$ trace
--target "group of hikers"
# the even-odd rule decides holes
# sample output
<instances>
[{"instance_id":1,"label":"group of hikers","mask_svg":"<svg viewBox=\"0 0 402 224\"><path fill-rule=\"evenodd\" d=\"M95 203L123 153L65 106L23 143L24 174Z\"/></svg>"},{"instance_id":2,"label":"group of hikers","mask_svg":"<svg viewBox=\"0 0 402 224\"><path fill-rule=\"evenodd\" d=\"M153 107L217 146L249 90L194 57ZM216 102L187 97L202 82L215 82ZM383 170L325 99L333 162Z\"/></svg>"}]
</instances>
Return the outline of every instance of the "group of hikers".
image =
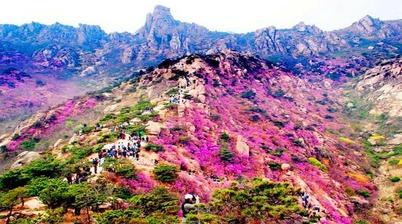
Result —
<instances>
[{"instance_id":1,"label":"group of hikers","mask_svg":"<svg viewBox=\"0 0 402 224\"><path fill-rule=\"evenodd\" d=\"M78 183L76 184L81 183L87 181L88 177L91 175L91 171L89 167L83 167L81 168L77 168L76 172L70 173L67 174L66 179L69 184Z\"/></svg>"},{"instance_id":2,"label":"group of hikers","mask_svg":"<svg viewBox=\"0 0 402 224\"><path fill-rule=\"evenodd\" d=\"M98 153L98 157L92 159L92 164L94 168L94 173L97 173L98 169L98 166L102 165L106 157L107 158L116 158L114 159L132 157L138 161L139 159L139 155L141 147L141 141L148 142L148 136L144 135L143 136L135 135L130 135L123 133L125 132L120 132L119 136L119 140L107 148L103 149Z\"/></svg>"}]
</instances>

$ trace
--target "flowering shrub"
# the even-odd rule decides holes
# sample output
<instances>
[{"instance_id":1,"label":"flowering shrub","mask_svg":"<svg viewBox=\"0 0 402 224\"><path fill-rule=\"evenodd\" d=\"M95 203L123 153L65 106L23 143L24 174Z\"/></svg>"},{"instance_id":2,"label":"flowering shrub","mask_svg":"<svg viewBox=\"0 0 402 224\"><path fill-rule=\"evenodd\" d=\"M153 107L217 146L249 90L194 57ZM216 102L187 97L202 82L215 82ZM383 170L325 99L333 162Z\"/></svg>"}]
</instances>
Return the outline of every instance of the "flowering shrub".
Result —
<instances>
[{"instance_id":1,"label":"flowering shrub","mask_svg":"<svg viewBox=\"0 0 402 224\"><path fill-rule=\"evenodd\" d=\"M143 172L137 171L136 173L136 177L131 179L128 179L121 177L114 175L116 174L110 173L108 177L114 182L126 187L131 190L131 192L138 194L145 193L151 191L156 185L156 183L150 176Z\"/></svg>"}]
</instances>

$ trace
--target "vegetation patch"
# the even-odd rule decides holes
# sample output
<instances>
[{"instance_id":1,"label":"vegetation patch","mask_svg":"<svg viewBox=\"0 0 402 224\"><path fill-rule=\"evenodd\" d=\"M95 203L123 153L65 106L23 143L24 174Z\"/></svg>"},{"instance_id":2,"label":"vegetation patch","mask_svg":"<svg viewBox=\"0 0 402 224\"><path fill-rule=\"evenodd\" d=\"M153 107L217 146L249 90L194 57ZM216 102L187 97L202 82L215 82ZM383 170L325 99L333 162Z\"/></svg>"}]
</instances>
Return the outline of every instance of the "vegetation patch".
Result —
<instances>
[{"instance_id":1,"label":"vegetation patch","mask_svg":"<svg viewBox=\"0 0 402 224\"><path fill-rule=\"evenodd\" d=\"M346 137L339 137L339 141L344 142L342 143L352 144L356 144L356 142Z\"/></svg>"},{"instance_id":2,"label":"vegetation patch","mask_svg":"<svg viewBox=\"0 0 402 224\"><path fill-rule=\"evenodd\" d=\"M220 147L219 154L221 161L226 162L230 162L232 161L234 157L234 153L229 149L230 137L226 132L223 132L220 136L219 143Z\"/></svg>"},{"instance_id":3,"label":"vegetation patch","mask_svg":"<svg viewBox=\"0 0 402 224\"><path fill-rule=\"evenodd\" d=\"M221 146L219 153L219 156L222 161L226 162L230 162L232 161L234 156L233 152L230 151L227 146Z\"/></svg>"},{"instance_id":4,"label":"vegetation patch","mask_svg":"<svg viewBox=\"0 0 402 224\"><path fill-rule=\"evenodd\" d=\"M175 182L178 175L178 171L176 166L161 164L154 168L153 172L155 176L155 179L165 183L170 183Z\"/></svg>"},{"instance_id":5,"label":"vegetation patch","mask_svg":"<svg viewBox=\"0 0 402 224\"><path fill-rule=\"evenodd\" d=\"M277 183L262 179L253 179L255 180L240 183L236 182L229 188L216 190L213 194L211 202L202 206L210 213L199 212L197 217L201 217L203 219L209 219L213 218L218 223L254 223L265 222L269 223L275 220L294 220L294 218L303 213L303 211L298 202L298 191L296 190L287 183Z\"/></svg>"},{"instance_id":6,"label":"vegetation patch","mask_svg":"<svg viewBox=\"0 0 402 224\"><path fill-rule=\"evenodd\" d=\"M255 98L256 97L256 93L252 90L249 90L245 91L241 93L241 97L247 99L251 100Z\"/></svg>"},{"instance_id":7,"label":"vegetation patch","mask_svg":"<svg viewBox=\"0 0 402 224\"><path fill-rule=\"evenodd\" d=\"M309 163L314 166L320 169L321 171L326 172L328 171L327 167L323 164L317 159L314 157L309 157L308 160Z\"/></svg>"},{"instance_id":8,"label":"vegetation patch","mask_svg":"<svg viewBox=\"0 0 402 224\"><path fill-rule=\"evenodd\" d=\"M30 138L27 140L22 142L20 146L21 148L21 149L25 150L30 151L34 150L36 145L40 140L37 138Z\"/></svg>"},{"instance_id":9,"label":"vegetation patch","mask_svg":"<svg viewBox=\"0 0 402 224\"><path fill-rule=\"evenodd\" d=\"M162 145L154 144L148 143L150 144L147 144L144 148L146 149L144 150L156 152L160 152L164 151L164 147Z\"/></svg>"},{"instance_id":10,"label":"vegetation patch","mask_svg":"<svg viewBox=\"0 0 402 224\"><path fill-rule=\"evenodd\" d=\"M65 165L58 160L51 156L49 156L42 159L34 160L29 164L21 168L17 169L12 169L7 171L0 176L0 190L8 190L28 184L28 182L36 178L43 177L54 178L62 175Z\"/></svg>"}]
</instances>

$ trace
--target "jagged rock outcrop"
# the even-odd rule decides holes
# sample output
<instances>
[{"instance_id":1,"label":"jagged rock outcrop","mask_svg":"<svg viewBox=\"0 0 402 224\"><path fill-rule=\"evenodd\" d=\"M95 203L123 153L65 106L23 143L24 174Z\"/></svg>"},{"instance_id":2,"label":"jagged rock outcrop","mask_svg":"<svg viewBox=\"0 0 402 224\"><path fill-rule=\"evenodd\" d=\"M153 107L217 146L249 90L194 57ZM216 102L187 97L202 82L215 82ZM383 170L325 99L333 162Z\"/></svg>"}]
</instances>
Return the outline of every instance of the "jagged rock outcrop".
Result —
<instances>
[{"instance_id":1,"label":"jagged rock outcrop","mask_svg":"<svg viewBox=\"0 0 402 224\"><path fill-rule=\"evenodd\" d=\"M11 166L12 169L19 168L23 166L28 164L34 160L40 158L40 154L37 152L33 152L25 151L21 153L16 157L16 160Z\"/></svg>"},{"instance_id":2,"label":"jagged rock outcrop","mask_svg":"<svg viewBox=\"0 0 402 224\"><path fill-rule=\"evenodd\" d=\"M400 39L402 24L401 20L387 21L382 21L377 18L374 18L368 15L358 21L352 24L351 26L337 32L341 35L343 35L349 38L353 38L372 39L376 39L395 38Z\"/></svg>"},{"instance_id":3,"label":"jagged rock outcrop","mask_svg":"<svg viewBox=\"0 0 402 224\"><path fill-rule=\"evenodd\" d=\"M379 115L384 113L392 117L402 117L402 58L395 58L397 59L387 60L382 62L375 67L369 70L362 76L359 79L355 85L356 89L361 96L372 104L372 107L369 113Z\"/></svg>"}]
</instances>

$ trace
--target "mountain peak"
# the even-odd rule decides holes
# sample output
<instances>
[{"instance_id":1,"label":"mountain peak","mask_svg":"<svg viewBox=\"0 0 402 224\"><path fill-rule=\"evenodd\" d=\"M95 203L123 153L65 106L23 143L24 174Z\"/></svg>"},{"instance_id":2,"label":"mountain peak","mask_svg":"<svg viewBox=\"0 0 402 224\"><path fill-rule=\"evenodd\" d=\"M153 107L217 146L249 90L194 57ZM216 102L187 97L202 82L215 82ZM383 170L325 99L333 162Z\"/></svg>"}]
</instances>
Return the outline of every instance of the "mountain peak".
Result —
<instances>
[{"instance_id":1,"label":"mountain peak","mask_svg":"<svg viewBox=\"0 0 402 224\"><path fill-rule=\"evenodd\" d=\"M156 5L154 8L153 14L155 15L156 14L163 14L170 15L171 17L170 8L160 5Z\"/></svg>"},{"instance_id":2,"label":"mountain peak","mask_svg":"<svg viewBox=\"0 0 402 224\"><path fill-rule=\"evenodd\" d=\"M300 22L294 26L293 25L293 29L294 29L300 32L313 32L318 33L322 31L317 27L313 25L308 25L303 22Z\"/></svg>"},{"instance_id":3,"label":"mountain peak","mask_svg":"<svg viewBox=\"0 0 402 224\"><path fill-rule=\"evenodd\" d=\"M298 23L292 28L299 30L297 31L305 31L307 27L307 26L303 21Z\"/></svg>"},{"instance_id":4,"label":"mountain peak","mask_svg":"<svg viewBox=\"0 0 402 224\"><path fill-rule=\"evenodd\" d=\"M363 17L363 18L356 22L352 24L352 29L361 33L371 34L374 33L380 29L381 29L382 22L379 19L371 17L370 15L367 15Z\"/></svg>"},{"instance_id":5,"label":"mountain peak","mask_svg":"<svg viewBox=\"0 0 402 224\"><path fill-rule=\"evenodd\" d=\"M373 22L376 20L376 19L369 15L367 15L365 16L358 21Z\"/></svg>"},{"instance_id":6,"label":"mountain peak","mask_svg":"<svg viewBox=\"0 0 402 224\"><path fill-rule=\"evenodd\" d=\"M169 8L159 5L157 5L154 9L153 13L149 14L148 14L146 23L152 23L159 22L170 23L175 22L175 20L171 13Z\"/></svg>"},{"instance_id":7,"label":"mountain peak","mask_svg":"<svg viewBox=\"0 0 402 224\"><path fill-rule=\"evenodd\" d=\"M145 27L144 27L147 32L151 31L154 28L159 28L157 29L170 27L176 25L177 22L172 15L169 8L159 5L158 5L154 8L154 12L148 14L146 20Z\"/></svg>"}]
</instances>

